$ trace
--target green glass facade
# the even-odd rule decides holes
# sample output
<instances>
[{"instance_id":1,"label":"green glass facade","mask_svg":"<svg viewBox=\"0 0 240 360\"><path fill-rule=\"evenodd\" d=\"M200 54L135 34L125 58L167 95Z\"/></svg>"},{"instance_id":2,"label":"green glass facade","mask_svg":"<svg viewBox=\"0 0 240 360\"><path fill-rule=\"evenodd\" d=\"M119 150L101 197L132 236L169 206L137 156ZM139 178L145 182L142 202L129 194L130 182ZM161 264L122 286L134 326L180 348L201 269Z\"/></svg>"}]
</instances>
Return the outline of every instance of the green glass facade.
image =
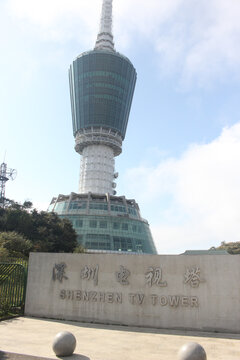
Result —
<instances>
[{"instance_id":1,"label":"green glass facade","mask_svg":"<svg viewBox=\"0 0 240 360\"><path fill-rule=\"evenodd\" d=\"M88 194L75 194L73 193L69 196L60 196L52 200L48 210L56 212L60 217L69 219L72 223L78 235L78 242L88 249L114 251L120 251L155 254L157 253L153 242L151 233L147 221L141 218L139 208L134 200L128 200L123 197Z\"/></svg>"},{"instance_id":2,"label":"green glass facade","mask_svg":"<svg viewBox=\"0 0 240 360\"><path fill-rule=\"evenodd\" d=\"M71 101L73 128L74 137L77 132L90 127L100 127L112 129L120 134L123 140L125 136L133 96L136 80L136 70L127 58L118 53L106 51L95 50L82 54L74 60L69 70L70 93Z\"/></svg>"}]
</instances>

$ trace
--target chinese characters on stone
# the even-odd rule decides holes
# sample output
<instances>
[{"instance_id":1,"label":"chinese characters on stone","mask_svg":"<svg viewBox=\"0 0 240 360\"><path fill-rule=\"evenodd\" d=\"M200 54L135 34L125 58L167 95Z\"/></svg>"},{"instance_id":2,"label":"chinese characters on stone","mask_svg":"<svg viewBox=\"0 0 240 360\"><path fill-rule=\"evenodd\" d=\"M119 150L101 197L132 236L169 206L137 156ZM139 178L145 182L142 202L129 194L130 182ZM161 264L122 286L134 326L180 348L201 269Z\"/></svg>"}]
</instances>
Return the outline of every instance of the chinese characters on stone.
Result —
<instances>
[{"instance_id":1,"label":"chinese characters on stone","mask_svg":"<svg viewBox=\"0 0 240 360\"><path fill-rule=\"evenodd\" d=\"M167 286L167 282L166 281L162 281L162 270L160 267L154 268L155 267L150 267L149 266L148 271L149 272L145 273L146 284L147 283L149 287L153 287L151 286L155 285L162 287L166 287Z\"/></svg>"},{"instance_id":2,"label":"chinese characters on stone","mask_svg":"<svg viewBox=\"0 0 240 360\"><path fill-rule=\"evenodd\" d=\"M163 276L161 267L149 267L144 275L146 283L151 288L153 285L161 287L166 287L168 284L166 280L163 280ZM191 268L187 268L184 275L184 284L189 284L193 288L197 288L204 280L200 278L200 267L193 267ZM95 287L98 285L98 281L99 265L91 266L84 265L80 272L80 278L88 281L92 280ZM53 281L57 280L61 283L64 279L68 279L65 272L65 268L68 266L64 262L54 265L52 273L52 277ZM128 269L121 265L119 271L115 271L116 280L122 285L129 285L129 277L131 273Z\"/></svg>"},{"instance_id":3,"label":"chinese characters on stone","mask_svg":"<svg viewBox=\"0 0 240 360\"><path fill-rule=\"evenodd\" d=\"M94 267L85 266L85 267L81 269L80 273L80 277L83 279L89 280L93 280L95 286L96 285L98 284L98 275L99 265L97 265ZM64 263L58 263L60 264L55 264L55 266L53 268L52 278L55 282L55 280L59 280L61 283L63 279L68 279L68 278L65 273L65 268L68 266Z\"/></svg>"},{"instance_id":4,"label":"chinese characters on stone","mask_svg":"<svg viewBox=\"0 0 240 360\"><path fill-rule=\"evenodd\" d=\"M120 271L119 271L115 273L117 281L122 285L128 285L129 283L130 282L126 279L130 276L130 271L121 265L120 266Z\"/></svg>"},{"instance_id":5,"label":"chinese characters on stone","mask_svg":"<svg viewBox=\"0 0 240 360\"><path fill-rule=\"evenodd\" d=\"M59 280L61 283L63 279L67 279L69 278L65 275L65 271L66 265L65 263L61 263L59 264L55 264L55 265L53 269L52 277L54 281L57 280Z\"/></svg>"},{"instance_id":6,"label":"chinese characters on stone","mask_svg":"<svg viewBox=\"0 0 240 360\"><path fill-rule=\"evenodd\" d=\"M199 287L201 281L200 276L200 269L198 267L194 267L190 269L188 267L184 276L185 280L184 281L185 284L189 284L190 286L194 288Z\"/></svg>"},{"instance_id":7,"label":"chinese characters on stone","mask_svg":"<svg viewBox=\"0 0 240 360\"><path fill-rule=\"evenodd\" d=\"M97 266L91 268L91 267L86 266L81 270L80 277L83 279L89 280L93 280L95 287L98 283L98 275L99 265L95 265Z\"/></svg>"}]
</instances>

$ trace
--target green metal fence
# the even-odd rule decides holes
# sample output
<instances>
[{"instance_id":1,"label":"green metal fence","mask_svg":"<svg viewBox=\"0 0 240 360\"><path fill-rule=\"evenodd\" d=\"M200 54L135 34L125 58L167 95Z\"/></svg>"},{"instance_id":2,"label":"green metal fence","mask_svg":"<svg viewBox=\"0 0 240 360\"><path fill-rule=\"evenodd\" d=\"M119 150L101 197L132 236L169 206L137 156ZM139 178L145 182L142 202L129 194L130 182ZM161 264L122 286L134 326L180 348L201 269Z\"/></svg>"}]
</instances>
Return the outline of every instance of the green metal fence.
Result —
<instances>
[{"instance_id":1,"label":"green metal fence","mask_svg":"<svg viewBox=\"0 0 240 360\"><path fill-rule=\"evenodd\" d=\"M24 309L26 287L27 277L27 272L28 264L26 260L20 259L0 259L0 308L6 307L10 309L17 308Z\"/></svg>"}]
</instances>

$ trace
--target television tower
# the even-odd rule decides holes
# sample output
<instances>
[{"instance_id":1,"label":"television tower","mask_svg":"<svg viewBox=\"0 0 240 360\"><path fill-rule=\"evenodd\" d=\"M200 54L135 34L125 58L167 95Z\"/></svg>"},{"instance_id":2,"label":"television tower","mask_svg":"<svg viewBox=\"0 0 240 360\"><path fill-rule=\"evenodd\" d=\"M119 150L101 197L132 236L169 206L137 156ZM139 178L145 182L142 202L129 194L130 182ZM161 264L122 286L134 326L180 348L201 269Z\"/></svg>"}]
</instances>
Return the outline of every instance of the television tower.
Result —
<instances>
[{"instance_id":1,"label":"television tower","mask_svg":"<svg viewBox=\"0 0 240 360\"><path fill-rule=\"evenodd\" d=\"M18 172L14 169L7 168L7 164L4 162L3 162L0 167L0 207L4 207L5 199L5 187L6 183L9 179L14 180L16 177L17 173Z\"/></svg>"},{"instance_id":2,"label":"television tower","mask_svg":"<svg viewBox=\"0 0 240 360\"><path fill-rule=\"evenodd\" d=\"M70 67L69 73L73 126L73 131L75 139L75 149L81 156L79 187L79 193L86 193L90 192L103 194L108 193L112 195L116 194L115 188L117 184L113 181L117 176L114 167L115 164L114 157L119 155L122 150L122 141L124 140L137 76L136 71L130 61L124 56L116 52L114 48L112 29L112 0L103 0L100 27L94 50L83 53L78 56Z\"/></svg>"},{"instance_id":3,"label":"television tower","mask_svg":"<svg viewBox=\"0 0 240 360\"><path fill-rule=\"evenodd\" d=\"M95 250L138 252L154 254L156 250L147 221L141 217L139 206L133 199L127 199L123 196L116 196L116 184L114 180L119 176L115 171L115 157L122 152L122 143L125 137L137 76L136 71L129 59L115 50L112 32L112 0L103 0L100 27L94 49L80 54L70 66L69 77L73 133L75 140L75 150L81 155L80 168L79 188L78 192L65 195L60 194L57 198L53 198L48 210L58 213L60 217L67 218L71 221L78 235L78 240L85 248Z\"/></svg>"}]
</instances>

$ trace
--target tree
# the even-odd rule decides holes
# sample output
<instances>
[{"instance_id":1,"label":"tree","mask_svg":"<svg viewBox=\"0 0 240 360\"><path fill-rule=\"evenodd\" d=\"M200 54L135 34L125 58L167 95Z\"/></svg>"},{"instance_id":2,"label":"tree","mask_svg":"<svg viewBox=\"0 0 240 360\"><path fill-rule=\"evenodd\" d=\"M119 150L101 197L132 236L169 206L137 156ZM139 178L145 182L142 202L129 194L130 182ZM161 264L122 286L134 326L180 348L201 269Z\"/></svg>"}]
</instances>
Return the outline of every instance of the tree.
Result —
<instances>
[{"instance_id":1,"label":"tree","mask_svg":"<svg viewBox=\"0 0 240 360\"><path fill-rule=\"evenodd\" d=\"M224 242L226 241L222 242L220 246L215 249L224 250L225 250L229 253L234 255L236 254L240 254L240 241L236 242Z\"/></svg>"},{"instance_id":2,"label":"tree","mask_svg":"<svg viewBox=\"0 0 240 360\"><path fill-rule=\"evenodd\" d=\"M74 253L84 253L85 251L85 247L84 249L83 245L79 244L74 250Z\"/></svg>"},{"instance_id":3,"label":"tree","mask_svg":"<svg viewBox=\"0 0 240 360\"><path fill-rule=\"evenodd\" d=\"M66 219L61 219L57 214L45 212L43 211L39 212L35 209L31 210L32 204L31 202L26 202L22 205L9 200L8 206L4 208L0 208L0 233L13 232L20 234L26 240L30 240L32 246L31 251L52 252L73 252L77 245L77 235L70 221ZM14 236L11 241L14 243Z\"/></svg>"},{"instance_id":4,"label":"tree","mask_svg":"<svg viewBox=\"0 0 240 360\"><path fill-rule=\"evenodd\" d=\"M32 213L33 221L33 228L34 226L33 234L31 238L34 244L35 251L61 252L72 252L77 245L77 235L70 221L66 219L60 219L56 213L39 212L35 211Z\"/></svg>"},{"instance_id":5,"label":"tree","mask_svg":"<svg viewBox=\"0 0 240 360\"><path fill-rule=\"evenodd\" d=\"M16 232L12 231L14 232L4 232L0 233L0 254L1 256L12 257L28 257L30 251L32 250L33 246L32 242Z\"/></svg>"}]
</instances>

